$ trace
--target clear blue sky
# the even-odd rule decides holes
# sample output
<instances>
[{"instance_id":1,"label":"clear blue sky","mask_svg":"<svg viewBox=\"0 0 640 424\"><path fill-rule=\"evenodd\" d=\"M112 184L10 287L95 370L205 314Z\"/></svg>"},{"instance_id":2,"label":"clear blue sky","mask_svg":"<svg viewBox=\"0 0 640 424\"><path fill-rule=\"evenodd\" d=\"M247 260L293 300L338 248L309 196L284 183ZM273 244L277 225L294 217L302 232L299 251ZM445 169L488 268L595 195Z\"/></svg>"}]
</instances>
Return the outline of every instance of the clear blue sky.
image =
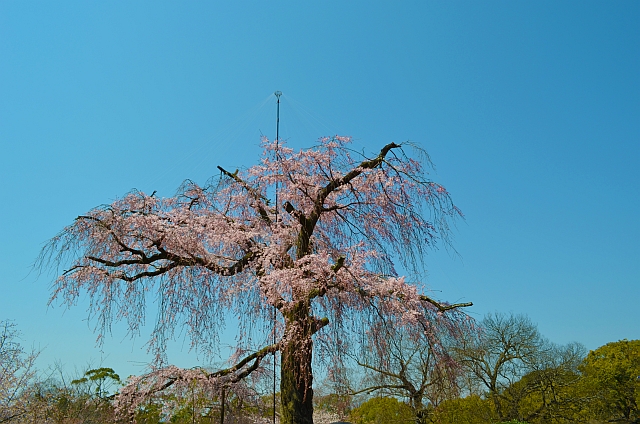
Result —
<instances>
[{"instance_id":1,"label":"clear blue sky","mask_svg":"<svg viewBox=\"0 0 640 424\"><path fill-rule=\"evenodd\" d=\"M428 283L445 300L475 302L469 313L478 318L491 311L527 313L545 336L558 343L578 341L593 349L612 340L640 338L640 3L636 1L436 2L262 2L52 2L4 1L0 3L0 269L0 319L14 319L23 333L23 343L42 347L41 367L58 360L70 368L91 364L110 366L125 375L140 371L147 360L143 338L131 342L118 325L98 350L83 300L73 310L47 306L51 277L28 274L41 246L78 215L136 188L169 197L184 178L204 182L221 164L229 169L253 164L258 156L259 133L274 137L275 90L283 91L281 132L293 147L308 147L319 135L350 135L372 152L390 141L412 140L426 147L437 167L433 178L447 187L466 216L454 232L458 257L442 249L430 255ZM181 366L195 366L199 360L180 338L169 357Z\"/></svg>"}]
</instances>

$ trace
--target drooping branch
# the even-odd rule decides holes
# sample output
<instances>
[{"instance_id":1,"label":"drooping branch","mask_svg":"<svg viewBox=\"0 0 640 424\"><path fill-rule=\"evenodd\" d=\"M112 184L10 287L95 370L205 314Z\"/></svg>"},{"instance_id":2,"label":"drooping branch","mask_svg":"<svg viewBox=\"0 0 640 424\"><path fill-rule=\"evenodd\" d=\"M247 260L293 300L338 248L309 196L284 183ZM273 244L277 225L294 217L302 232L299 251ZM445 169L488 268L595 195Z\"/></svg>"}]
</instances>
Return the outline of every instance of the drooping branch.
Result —
<instances>
[{"instance_id":1,"label":"drooping branch","mask_svg":"<svg viewBox=\"0 0 640 424\"><path fill-rule=\"evenodd\" d=\"M107 230L113 239L123 251L128 252L139 258L113 260L105 259L90 255L84 257L89 260L111 268L117 268L128 265L150 265L162 261L168 261L172 263L163 265L152 271L145 271L132 276L128 276L123 272L119 278L125 281L134 281L146 277L151 277L160 275L178 266L188 267L191 266L201 266L221 276L233 276L243 271L250 262L260 256L249 249L241 258L235 260L228 266L220 266L206 259L192 254L188 258L168 251L158 242L152 243L159 252L149 255L141 250L130 247L119 239L109 225L100 219L93 217L81 216L82 219L92 219ZM230 258L226 258L227 262L232 261Z\"/></svg>"},{"instance_id":2,"label":"drooping branch","mask_svg":"<svg viewBox=\"0 0 640 424\"><path fill-rule=\"evenodd\" d=\"M333 180L322 189L318 195L316 203L316 213L319 214L327 197L336 189L349 183L366 169L372 169L381 165L389 151L395 148L400 148L401 146L392 142L382 148L378 156L374 159L364 161L341 178Z\"/></svg>"},{"instance_id":3,"label":"drooping branch","mask_svg":"<svg viewBox=\"0 0 640 424\"><path fill-rule=\"evenodd\" d=\"M255 206L262 219L266 222L270 224L271 220L267 212L260 202L268 203L268 199L261 195L256 189L252 187L243 180L238 176L238 169L233 173L231 173L220 166L216 166L223 174L232 179L241 185L255 200L257 202Z\"/></svg>"},{"instance_id":4,"label":"drooping branch","mask_svg":"<svg viewBox=\"0 0 640 424\"><path fill-rule=\"evenodd\" d=\"M436 307L440 312L444 312L461 308L473 306L473 303L471 302L452 304L451 305L443 304L425 295L420 295L419 298L422 301L432 305ZM370 298L375 298L375 296L370 293L366 290L360 287L355 290L360 296ZM396 293L390 292L389 295L395 295L401 301L404 297L402 293Z\"/></svg>"},{"instance_id":5,"label":"drooping branch","mask_svg":"<svg viewBox=\"0 0 640 424\"><path fill-rule=\"evenodd\" d=\"M256 370L265 356L280 350L280 343L276 343L265 347L256 352L245 357L232 367L209 374L209 378L217 378L226 376L239 370L252 360L254 363L240 373L235 375L232 381L235 382L247 377L250 373Z\"/></svg>"},{"instance_id":6,"label":"drooping branch","mask_svg":"<svg viewBox=\"0 0 640 424\"><path fill-rule=\"evenodd\" d=\"M362 362L358 360L356 360L357 364L360 366L371 370L386 376L402 380L401 376L388 370L365 363Z\"/></svg>"},{"instance_id":7,"label":"drooping branch","mask_svg":"<svg viewBox=\"0 0 640 424\"><path fill-rule=\"evenodd\" d=\"M201 368L186 370L173 367L160 369L140 377L135 377L121 390L116 397L117 410L121 413L131 415L139 404L161 392L176 385L189 384L194 381L199 381L204 384L212 384L216 386L226 386L235 384L246 378L260 366L261 362L267 355L280 350L280 342L267 346L243 358L231 367L213 372L208 372Z\"/></svg>"},{"instance_id":8,"label":"drooping branch","mask_svg":"<svg viewBox=\"0 0 640 424\"><path fill-rule=\"evenodd\" d=\"M121 249L121 251L125 251L140 257L144 260L149 260L144 251L137 249L131 247L122 242L110 225L103 220L99 218L91 216L78 216L75 220L85 219L95 221L97 225L105 229L111 236L116 243Z\"/></svg>"},{"instance_id":9,"label":"drooping branch","mask_svg":"<svg viewBox=\"0 0 640 424\"><path fill-rule=\"evenodd\" d=\"M365 160L345 174L342 178L333 179L319 191L314 201L314 207L312 212L307 216L300 212L295 210L292 204L288 202L285 203L285 210L293 216L297 218L301 225L300 231L297 244L299 258L309 253L309 241L314 231L317 222L321 214L325 211L324 203L329 195L339 188L350 183L367 169L373 169L381 165L390 150L402 147L395 143L389 143L381 149L380 153L375 159Z\"/></svg>"},{"instance_id":10,"label":"drooping branch","mask_svg":"<svg viewBox=\"0 0 640 424\"><path fill-rule=\"evenodd\" d=\"M154 271L145 271L137 273L132 276L127 275L124 271L114 274L109 272L105 270L104 272L111 277L115 277L121 280L128 282L133 282L142 278L149 278L161 275L165 273L178 266L178 264L174 262L167 265L156 268ZM100 262L100 260L96 258L91 258L87 258L95 261Z\"/></svg>"},{"instance_id":11,"label":"drooping branch","mask_svg":"<svg viewBox=\"0 0 640 424\"><path fill-rule=\"evenodd\" d=\"M358 390L353 390L349 389L348 394L353 396L364 393L370 394L376 391L381 390L387 389L392 390L401 390L406 387L403 385L395 385L389 384L387 385L382 385L370 386L366 388Z\"/></svg>"}]
</instances>

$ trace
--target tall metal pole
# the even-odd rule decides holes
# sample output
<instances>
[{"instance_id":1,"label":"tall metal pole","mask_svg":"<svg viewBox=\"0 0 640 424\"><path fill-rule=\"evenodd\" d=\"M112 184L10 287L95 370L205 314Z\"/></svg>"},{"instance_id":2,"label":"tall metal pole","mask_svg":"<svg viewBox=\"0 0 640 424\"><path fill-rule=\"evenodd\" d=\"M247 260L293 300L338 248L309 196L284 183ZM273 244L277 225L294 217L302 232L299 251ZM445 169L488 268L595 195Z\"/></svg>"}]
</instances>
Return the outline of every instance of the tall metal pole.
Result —
<instances>
[{"instance_id":1,"label":"tall metal pole","mask_svg":"<svg viewBox=\"0 0 640 424\"><path fill-rule=\"evenodd\" d=\"M274 95L277 97L277 109L276 132L276 161L279 161L279 116L281 91L275 91ZM274 349L273 356L273 424L276 424L276 352ZM276 177L275 192L275 222L277 227L278 219L278 207L279 203L278 196L278 181ZM275 345L277 341L276 336L276 320L277 318L275 305L274 307L273 314L273 344Z\"/></svg>"},{"instance_id":2,"label":"tall metal pole","mask_svg":"<svg viewBox=\"0 0 640 424\"><path fill-rule=\"evenodd\" d=\"M276 153L277 151L279 140L279 117L280 101L280 97L283 93L281 91L277 91L274 93L277 98L277 120L276 125L277 123L276 134ZM277 211L277 204L276 206L276 213Z\"/></svg>"}]
</instances>

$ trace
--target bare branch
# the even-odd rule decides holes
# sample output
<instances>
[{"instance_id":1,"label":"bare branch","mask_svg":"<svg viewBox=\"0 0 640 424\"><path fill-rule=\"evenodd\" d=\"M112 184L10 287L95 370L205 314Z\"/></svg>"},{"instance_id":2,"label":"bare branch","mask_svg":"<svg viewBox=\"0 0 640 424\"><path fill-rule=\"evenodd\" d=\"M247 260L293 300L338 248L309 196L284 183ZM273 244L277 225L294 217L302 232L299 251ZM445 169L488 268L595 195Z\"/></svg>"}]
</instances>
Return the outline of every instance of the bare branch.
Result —
<instances>
[{"instance_id":1,"label":"bare branch","mask_svg":"<svg viewBox=\"0 0 640 424\"><path fill-rule=\"evenodd\" d=\"M261 204L262 200L263 201L268 204L268 200L257 191L238 176L238 169L233 173L231 173L220 166L216 166L223 174L232 179L241 185L247 192L251 194L258 203L255 205L257 210L261 217L264 221L270 224L271 220L267 212Z\"/></svg>"},{"instance_id":2,"label":"bare branch","mask_svg":"<svg viewBox=\"0 0 640 424\"><path fill-rule=\"evenodd\" d=\"M473 306L472 302L461 303L448 305L440 303L429 297L424 295L419 298L424 301L429 303L437 307L440 312L444 312L450 310L460 308Z\"/></svg>"}]
</instances>

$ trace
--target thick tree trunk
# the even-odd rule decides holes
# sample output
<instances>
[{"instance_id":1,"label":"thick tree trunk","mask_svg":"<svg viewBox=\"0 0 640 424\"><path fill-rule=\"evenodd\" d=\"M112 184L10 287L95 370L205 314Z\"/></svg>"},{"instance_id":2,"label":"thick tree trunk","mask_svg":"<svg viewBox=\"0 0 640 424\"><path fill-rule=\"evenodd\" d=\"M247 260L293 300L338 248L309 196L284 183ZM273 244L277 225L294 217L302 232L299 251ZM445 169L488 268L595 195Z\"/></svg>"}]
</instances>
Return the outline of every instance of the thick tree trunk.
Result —
<instances>
[{"instance_id":1,"label":"thick tree trunk","mask_svg":"<svg viewBox=\"0 0 640 424\"><path fill-rule=\"evenodd\" d=\"M497 392L492 392L490 395L494 404L496 412L500 421L506 421L506 417L504 412L502 402Z\"/></svg>"},{"instance_id":2,"label":"thick tree trunk","mask_svg":"<svg viewBox=\"0 0 640 424\"><path fill-rule=\"evenodd\" d=\"M300 304L288 317L285 330L285 343L281 350L281 403L282 407L280 424L313 424L313 414L312 365L312 328L308 305Z\"/></svg>"},{"instance_id":3,"label":"thick tree trunk","mask_svg":"<svg viewBox=\"0 0 640 424\"><path fill-rule=\"evenodd\" d=\"M416 424L427 424L429 419L428 415L428 411L424 409L423 409L416 411Z\"/></svg>"},{"instance_id":4,"label":"thick tree trunk","mask_svg":"<svg viewBox=\"0 0 640 424\"><path fill-rule=\"evenodd\" d=\"M411 398L411 405L413 410L416 415L416 424L427 424L428 420L428 412L424 406L422 399L422 395L414 394Z\"/></svg>"}]
</instances>

